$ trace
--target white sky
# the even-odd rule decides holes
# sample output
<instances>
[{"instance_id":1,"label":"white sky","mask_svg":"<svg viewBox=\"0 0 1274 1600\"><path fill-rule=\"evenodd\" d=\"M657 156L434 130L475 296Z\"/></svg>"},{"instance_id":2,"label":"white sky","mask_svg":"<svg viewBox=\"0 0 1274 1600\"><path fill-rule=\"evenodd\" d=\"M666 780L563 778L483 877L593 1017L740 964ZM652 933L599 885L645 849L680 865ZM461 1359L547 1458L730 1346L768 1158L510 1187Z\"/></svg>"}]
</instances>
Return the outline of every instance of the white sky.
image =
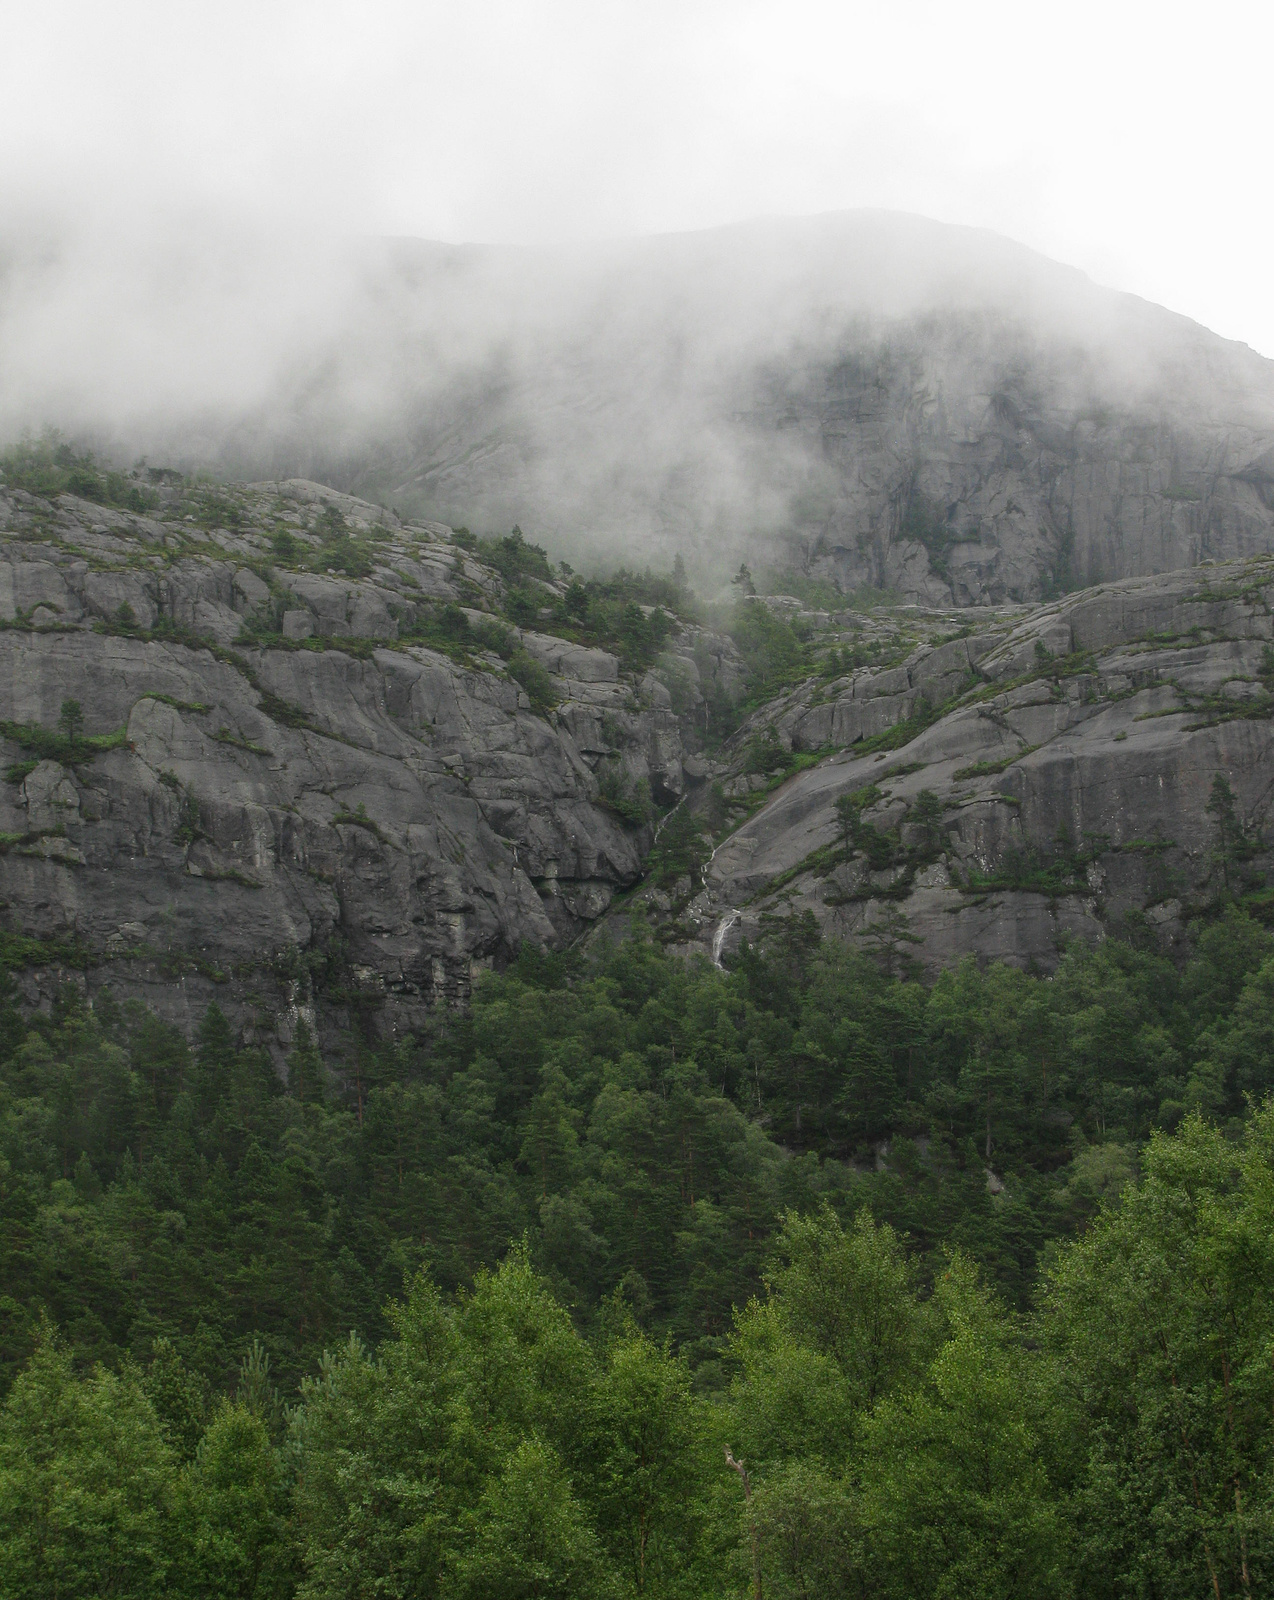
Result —
<instances>
[{"instance_id":1,"label":"white sky","mask_svg":"<svg viewBox=\"0 0 1274 1600\"><path fill-rule=\"evenodd\" d=\"M1274 14L1269 6L1080 0L1064 7L1013 0L875 0L639 0L215 0L0 0L0 227L44 210L88 229L145 236L152 219L219 214L232 222L463 239L542 241L701 227L757 215L883 205L993 228L1273 354L1270 72Z\"/></svg>"}]
</instances>

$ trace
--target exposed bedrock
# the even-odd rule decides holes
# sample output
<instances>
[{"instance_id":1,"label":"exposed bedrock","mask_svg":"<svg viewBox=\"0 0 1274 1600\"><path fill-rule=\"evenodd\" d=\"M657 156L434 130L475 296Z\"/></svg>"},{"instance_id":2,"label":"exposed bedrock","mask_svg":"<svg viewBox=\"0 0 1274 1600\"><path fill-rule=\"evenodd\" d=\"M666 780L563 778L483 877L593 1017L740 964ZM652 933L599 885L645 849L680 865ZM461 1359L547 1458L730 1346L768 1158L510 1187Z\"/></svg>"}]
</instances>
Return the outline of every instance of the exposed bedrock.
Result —
<instances>
[{"instance_id":1,"label":"exposed bedrock","mask_svg":"<svg viewBox=\"0 0 1274 1600\"><path fill-rule=\"evenodd\" d=\"M187 1028L215 997L245 1036L285 1050L303 1016L334 1044L358 1025L393 1033L465 998L477 970L509 961L522 943L558 948L623 917L615 895L634 889L669 942L720 957L772 916L811 910L828 932L866 940L893 964L914 957L932 970L969 953L1049 968L1066 936L1096 939L1117 923L1172 948L1196 907L1263 886L1274 767L1273 560L1261 557L1100 586L1049 605L970 617L906 611L817 621L819 674L755 711L723 752L702 751L706 705L743 687L743 665L728 636L676 623L656 668L628 673L609 651L507 622L502 579L437 525L406 526L382 509L295 482L237 490L236 528L201 529L160 506L152 519L0 490L0 755L0 925L31 1001L47 1004L64 981L144 999ZM642 881L654 833L646 790L658 807L714 812L720 845L701 878L654 891ZM357 579L326 570L313 507L335 506L371 569ZM445 622L465 635L463 648L418 642ZM775 789L773 751L808 765ZM308 564L270 556L289 526ZM1216 777L1230 785L1231 812L1218 812ZM560 604L568 585L545 579L541 589Z\"/></svg>"},{"instance_id":2,"label":"exposed bedrock","mask_svg":"<svg viewBox=\"0 0 1274 1600\"><path fill-rule=\"evenodd\" d=\"M708 950L723 927L726 951L758 929L764 917L811 910L828 933L864 938L890 960L918 959L932 970L968 953L1051 969L1066 936L1098 939L1113 925L1131 922L1170 949L1193 910L1227 893L1256 892L1264 885L1274 789L1274 665L1271 652L1274 564L1264 560L1137 579L1078 594L985 636L918 652L903 668L856 674L829 704L808 708L809 687L772 709L777 734L794 745L855 727L860 707L871 715L862 732L903 722L934 684L951 685L950 661L969 658L978 675L963 678L943 715L899 748L858 756L851 745L788 781L760 811L720 845L683 920ZM853 841L835 807L844 794L860 797ZM1228 822L1218 808L1217 777L1229 785L1235 806Z\"/></svg>"},{"instance_id":3,"label":"exposed bedrock","mask_svg":"<svg viewBox=\"0 0 1274 1600\"><path fill-rule=\"evenodd\" d=\"M247 1033L286 1046L299 1016L339 1030L360 1014L384 1030L412 1025L431 1007L464 998L476 969L509 960L523 940L554 947L570 941L606 910L616 890L636 882L650 834L601 802L596 769L602 764L670 804L682 793L684 741L662 682L624 677L613 655L521 629L516 641L550 673L557 708L538 716L502 661L478 648L461 657L396 642L424 592L452 600L457 559L470 578L464 599L499 579L446 545L446 530L393 531L382 570L362 580L270 569L244 536L223 530L202 554L168 553L164 526L61 500L55 514L15 495L8 504L20 537L0 538L0 715L8 780L0 784L0 916L7 932L45 941L64 959L30 969L22 981L45 1002L64 979L142 997L185 1026L215 997ZM307 647L261 647L243 627L271 607ZM729 643L687 629L672 650L713 649L728 655ZM57 735L65 701L80 705L78 743Z\"/></svg>"}]
</instances>

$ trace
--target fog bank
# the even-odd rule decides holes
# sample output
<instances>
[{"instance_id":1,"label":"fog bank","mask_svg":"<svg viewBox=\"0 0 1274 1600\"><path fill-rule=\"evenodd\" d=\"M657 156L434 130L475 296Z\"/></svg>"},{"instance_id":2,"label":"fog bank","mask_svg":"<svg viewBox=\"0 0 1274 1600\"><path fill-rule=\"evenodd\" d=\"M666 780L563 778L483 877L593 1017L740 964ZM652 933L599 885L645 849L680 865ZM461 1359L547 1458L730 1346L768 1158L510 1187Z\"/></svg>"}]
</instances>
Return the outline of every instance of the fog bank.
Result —
<instances>
[{"instance_id":1,"label":"fog bank","mask_svg":"<svg viewBox=\"0 0 1274 1600\"><path fill-rule=\"evenodd\" d=\"M57 427L116 456L251 479L308 476L390 503L406 513L488 529L518 524L574 560L669 560L674 549L715 570L743 557L808 566L819 545L856 550L881 579L921 494L950 526L941 542L997 544L992 507L958 510L991 471L1009 470L1014 451L1074 451L1075 429L1096 417L1121 437L1107 447L1120 459L1137 450L1126 430L1151 430L1164 481L1144 492L1170 491L1176 470L1242 472L1267 449L1274 422L1274 365L1163 309L1097 286L1083 275L989 232L869 210L571 247L508 247L362 238L189 216L152 235L28 228L6 241L0 303L0 432ZM934 455L959 469L924 489Z\"/></svg>"}]
</instances>

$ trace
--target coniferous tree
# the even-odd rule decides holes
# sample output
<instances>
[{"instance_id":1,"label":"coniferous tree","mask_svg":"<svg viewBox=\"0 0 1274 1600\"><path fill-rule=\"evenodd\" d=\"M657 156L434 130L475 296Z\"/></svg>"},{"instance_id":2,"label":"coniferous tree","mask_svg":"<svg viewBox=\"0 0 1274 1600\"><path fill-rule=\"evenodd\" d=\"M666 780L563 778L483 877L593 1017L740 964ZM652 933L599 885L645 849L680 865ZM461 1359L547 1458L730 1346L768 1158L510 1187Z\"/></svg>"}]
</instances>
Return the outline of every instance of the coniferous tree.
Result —
<instances>
[{"instance_id":1,"label":"coniferous tree","mask_svg":"<svg viewBox=\"0 0 1274 1600\"><path fill-rule=\"evenodd\" d=\"M317 1044L307 1021L302 1017L298 1022L292 1049L287 1058L287 1080L289 1093L302 1104L322 1104L326 1099L325 1069Z\"/></svg>"}]
</instances>

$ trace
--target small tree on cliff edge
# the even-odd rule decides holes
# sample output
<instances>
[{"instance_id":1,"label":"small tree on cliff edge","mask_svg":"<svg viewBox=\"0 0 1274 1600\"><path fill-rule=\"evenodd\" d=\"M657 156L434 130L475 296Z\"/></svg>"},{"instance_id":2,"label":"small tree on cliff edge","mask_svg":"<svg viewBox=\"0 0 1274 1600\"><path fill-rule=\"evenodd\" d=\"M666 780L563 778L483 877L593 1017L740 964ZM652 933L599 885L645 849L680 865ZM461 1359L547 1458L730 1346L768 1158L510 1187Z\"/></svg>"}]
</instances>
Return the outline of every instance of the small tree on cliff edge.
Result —
<instances>
[{"instance_id":1,"label":"small tree on cliff edge","mask_svg":"<svg viewBox=\"0 0 1274 1600\"><path fill-rule=\"evenodd\" d=\"M80 701L73 699L64 699L61 704L59 716L59 729L68 743L74 745L79 741L83 733L83 713Z\"/></svg>"}]
</instances>

